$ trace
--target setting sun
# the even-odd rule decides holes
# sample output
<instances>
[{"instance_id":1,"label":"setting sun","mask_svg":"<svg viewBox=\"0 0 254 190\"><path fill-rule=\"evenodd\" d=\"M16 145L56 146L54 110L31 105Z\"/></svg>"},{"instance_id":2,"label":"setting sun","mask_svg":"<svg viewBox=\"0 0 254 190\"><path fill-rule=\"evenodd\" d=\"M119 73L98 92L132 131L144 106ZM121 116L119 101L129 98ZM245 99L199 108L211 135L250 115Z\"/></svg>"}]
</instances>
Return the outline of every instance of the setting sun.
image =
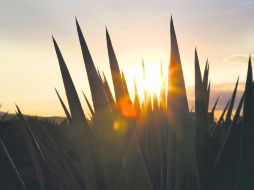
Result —
<instances>
[{"instance_id":1,"label":"setting sun","mask_svg":"<svg viewBox=\"0 0 254 190\"><path fill-rule=\"evenodd\" d=\"M142 103L144 100L144 95L146 92L147 96L152 97L157 96L158 100L160 100L160 94L163 83L165 87L162 88L166 88L166 81L167 69L165 66L158 61L152 60L146 60L144 59L143 63L139 64L135 69L135 71L130 68L124 69L124 73L125 73L130 93L133 97L135 93L134 90L134 85L133 80L134 78L137 86L137 88L139 97Z\"/></svg>"}]
</instances>

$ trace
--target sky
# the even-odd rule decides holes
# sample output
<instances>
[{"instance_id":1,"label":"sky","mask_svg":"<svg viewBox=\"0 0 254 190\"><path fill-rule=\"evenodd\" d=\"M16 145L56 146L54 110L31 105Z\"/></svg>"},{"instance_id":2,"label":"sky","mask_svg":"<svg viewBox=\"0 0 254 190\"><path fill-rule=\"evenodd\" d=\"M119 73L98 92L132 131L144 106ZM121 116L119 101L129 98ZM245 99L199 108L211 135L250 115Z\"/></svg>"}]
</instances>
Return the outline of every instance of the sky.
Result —
<instances>
[{"instance_id":1,"label":"sky","mask_svg":"<svg viewBox=\"0 0 254 190\"><path fill-rule=\"evenodd\" d=\"M238 76L240 77L240 92L242 91L247 71L247 64L249 55L254 52L254 2L250 0L180 0L176 1L170 0L102 0L98 1L78 0L71 1L67 0L8 0L10 1L0 1L0 79L1 83L0 100L2 104L1 111L15 112L15 104L19 105L22 111L27 114L49 116L60 116L64 115L60 104L54 91L56 87L66 102L65 94L59 67L51 37L53 34L59 45L76 87L85 110L87 110L82 94L82 89L91 101L88 82L76 30L75 21L76 16L80 24L95 64L104 73L112 86L107 53L105 25L108 28L120 67L125 72L130 91L133 92L133 78L140 76L142 58L151 79L158 79L160 65L162 61L166 73L170 54L170 39L169 26L171 14L174 21L188 93L189 100L193 103L194 57L194 47L198 51L202 71L207 57L210 64L210 76L212 87L212 104L218 94L222 97L219 106L223 107L233 88Z\"/></svg>"}]
</instances>

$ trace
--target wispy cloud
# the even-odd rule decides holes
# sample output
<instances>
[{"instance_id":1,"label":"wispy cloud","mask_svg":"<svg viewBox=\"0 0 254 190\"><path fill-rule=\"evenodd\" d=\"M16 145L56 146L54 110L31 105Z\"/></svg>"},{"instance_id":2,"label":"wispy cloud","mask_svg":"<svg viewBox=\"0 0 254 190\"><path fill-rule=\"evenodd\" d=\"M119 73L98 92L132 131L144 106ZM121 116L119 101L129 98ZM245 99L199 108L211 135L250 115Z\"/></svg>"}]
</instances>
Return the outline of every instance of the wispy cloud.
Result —
<instances>
[{"instance_id":1,"label":"wispy cloud","mask_svg":"<svg viewBox=\"0 0 254 190\"><path fill-rule=\"evenodd\" d=\"M242 53L236 53L232 54L226 57L221 61L226 64L230 64L238 66L240 66L247 63L249 58L250 54Z\"/></svg>"},{"instance_id":2,"label":"wispy cloud","mask_svg":"<svg viewBox=\"0 0 254 190\"><path fill-rule=\"evenodd\" d=\"M253 5L253 1L249 0L243 0L241 3L242 6L248 6Z\"/></svg>"}]
</instances>

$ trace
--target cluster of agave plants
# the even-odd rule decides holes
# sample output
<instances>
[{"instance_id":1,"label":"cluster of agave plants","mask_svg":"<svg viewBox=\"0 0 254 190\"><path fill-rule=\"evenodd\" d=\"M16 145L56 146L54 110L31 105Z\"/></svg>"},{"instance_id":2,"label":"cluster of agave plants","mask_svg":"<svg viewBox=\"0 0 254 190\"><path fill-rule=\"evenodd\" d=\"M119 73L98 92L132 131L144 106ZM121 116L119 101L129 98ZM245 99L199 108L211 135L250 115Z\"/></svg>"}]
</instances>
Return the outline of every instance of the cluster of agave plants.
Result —
<instances>
[{"instance_id":1,"label":"cluster of agave plants","mask_svg":"<svg viewBox=\"0 0 254 190\"><path fill-rule=\"evenodd\" d=\"M210 85L209 80L209 66L207 62L202 78L198 57L196 49L194 62L195 72L195 112L189 110L185 85L177 41L172 19L170 25L171 49L168 76L162 79L160 97L152 96L145 90L144 95L144 101L140 102L136 84L134 101L131 100L124 75L120 70L108 31L106 31L107 48L114 90L114 96L110 89L106 78L96 68L78 22L76 21L78 35L89 82L92 98L92 105L84 95L91 115L85 116L81 103L64 59L54 38L53 41L59 64L68 102L68 106L64 102L58 92L56 92L66 116L65 120L60 124L30 117L25 117L17 105L17 116L11 120L6 120L4 115L0 121L0 189L7 190L125 190L223 190L231 189L240 190L254 189L254 100L251 58L249 60L245 89L239 104L234 111L238 82L221 115L215 121L214 114L218 100L209 108Z\"/></svg>"}]
</instances>

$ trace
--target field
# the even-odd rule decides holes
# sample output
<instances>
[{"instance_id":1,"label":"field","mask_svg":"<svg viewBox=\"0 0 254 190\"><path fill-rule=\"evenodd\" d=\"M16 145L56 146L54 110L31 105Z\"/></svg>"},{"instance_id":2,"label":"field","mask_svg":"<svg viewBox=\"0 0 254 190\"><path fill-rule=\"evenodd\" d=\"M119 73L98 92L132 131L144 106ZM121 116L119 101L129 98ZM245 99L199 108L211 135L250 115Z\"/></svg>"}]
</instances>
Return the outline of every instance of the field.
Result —
<instances>
[{"instance_id":1,"label":"field","mask_svg":"<svg viewBox=\"0 0 254 190\"><path fill-rule=\"evenodd\" d=\"M208 61L202 76L197 50L195 50L195 58L193 66L195 70L195 110L189 109L179 50L172 18L170 24L170 36L171 40L170 59L167 77L163 77L166 72L161 70L161 89L159 98L144 90L144 101L141 102L135 85L135 96L134 101L131 100L124 74L120 69L108 31L106 29L106 37L111 74L115 93L111 91L105 75L100 73L95 66L79 24L76 19L77 30L93 102L88 101L85 92L84 97L89 108L90 115L85 115L79 98L66 64L56 41L53 36L53 41L61 72L68 103L64 102L57 90L55 90L66 117L64 121L59 124L48 120L31 117L25 117L22 113L22 108L17 107L17 116L12 119L6 119L7 113L0 118L0 189L7 190L124 190L223 190L231 189L240 190L254 189L254 85L253 81L251 57L249 59L247 75L244 93L236 110L233 109L235 102L238 85L238 79L235 88L218 120L213 118L219 98L213 103L212 110L208 107L210 97L209 66ZM143 63L144 76L146 71Z\"/></svg>"}]
</instances>

